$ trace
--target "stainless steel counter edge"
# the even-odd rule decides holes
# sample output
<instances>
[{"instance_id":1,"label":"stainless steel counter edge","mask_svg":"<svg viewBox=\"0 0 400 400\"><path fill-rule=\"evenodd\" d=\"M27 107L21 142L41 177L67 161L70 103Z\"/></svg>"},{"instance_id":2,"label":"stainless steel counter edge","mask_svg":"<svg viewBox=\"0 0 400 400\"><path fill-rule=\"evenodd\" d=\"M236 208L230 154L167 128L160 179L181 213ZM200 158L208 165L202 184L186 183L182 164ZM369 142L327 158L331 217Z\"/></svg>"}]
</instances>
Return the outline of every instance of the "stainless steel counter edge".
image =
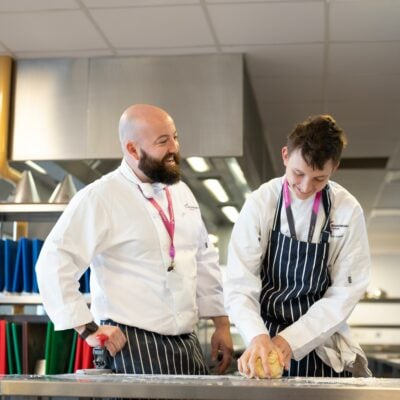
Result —
<instances>
[{"instance_id":1,"label":"stainless steel counter edge","mask_svg":"<svg viewBox=\"0 0 400 400\"><path fill-rule=\"evenodd\" d=\"M8 375L0 376L0 396L65 397L99 397L178 399L202 399L206 400L219 399L240 400L244 399L263 400L322 400L335 400L339 399L354 400L400 400L400 379L352 378L294 378L275 380L251 380L235 376L198 376L184 377L180 376L128 375L102 375L102 376L71 374L67 375L39 376Z\"/></svg>"}]
</instances>

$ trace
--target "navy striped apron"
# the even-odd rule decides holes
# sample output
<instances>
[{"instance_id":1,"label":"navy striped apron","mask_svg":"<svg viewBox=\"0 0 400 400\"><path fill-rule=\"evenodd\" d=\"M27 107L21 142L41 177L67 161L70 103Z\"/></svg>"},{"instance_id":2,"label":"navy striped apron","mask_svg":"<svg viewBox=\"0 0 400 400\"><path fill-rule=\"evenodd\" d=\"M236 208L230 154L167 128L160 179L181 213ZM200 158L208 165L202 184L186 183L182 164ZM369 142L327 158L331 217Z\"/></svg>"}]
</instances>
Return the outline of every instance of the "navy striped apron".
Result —
<instances>
[{"instance_id":1,"label":"navy striped apron","mask_svg":"<svg viewBox=\"0 0 400 400\"><path fill-rule=\"evenodd\" d=\"M109 356L108 365L115 373L132 374L157 374L180 375L207 375L209 372L197 336L193 333L178 335L163 335L137 328L117 323L111 320L106 320L101 322L101 324L118 326L126 336L127 341L122 350L113 357Z\"/></svg>"},{"instance_id":2,"label":"navy striped apron","mask_svg":"<svg viewBox=\"0 0 400 400\"><path fill-rule=\"evenodd\" d=\"M280 233L280 219L283 197L282 190L269 239L268 245L261 272L262 288L260 296L261 313L265 326L273 337L297 320L310 308L313 303L322 298L330 283L330 278L327 265L329 248L330 224L330 214L331 204L327 185L322 192L322 201L326 217L325 223L322 230L319 243L304 242ZM285 372L285 376L330 376L334 377L352 376L346 372L339 374L322 362L314 350L302 359L298 361L292 359L289 370Z\"/></svg>"}]
</instances>

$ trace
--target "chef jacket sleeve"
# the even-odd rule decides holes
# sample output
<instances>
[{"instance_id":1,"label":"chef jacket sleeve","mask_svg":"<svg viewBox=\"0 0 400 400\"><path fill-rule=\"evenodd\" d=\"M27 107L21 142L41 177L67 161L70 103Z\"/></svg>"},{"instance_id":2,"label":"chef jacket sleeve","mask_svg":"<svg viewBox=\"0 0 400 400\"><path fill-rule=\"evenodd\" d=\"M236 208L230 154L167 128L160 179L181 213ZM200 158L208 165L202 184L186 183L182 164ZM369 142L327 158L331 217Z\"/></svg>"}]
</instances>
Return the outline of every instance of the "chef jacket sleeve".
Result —
<instances>
[{"instance_id":1,"label":"chef jacket sleeve","mask_svg":"<svg viewBox=\"0 0 400 400\"><path fill-rule=\"evenodd\" d=\"M36 265L36 270L39 288L44 307L50 318L54 323L56 330L68 329L84 324L93 319L84 297L79 290L79 279L86 270L106 235L108 218L100 200L87 190L83 189L74 196L46 239Z\"/></svg>"},{"instance_id":2,"label":"chef jacket sleeve","mask_svg":"<svg viewBox=\"0 0 400 400\"><path fill-rule=\"evenodd\" d=\"M259 299L261 290L260 269L264 256L267 243L268 219L274 215L264 215L261 211L269 201L268 197L261 199L253 194L245 203L234 226L228 248L228 257L226 277L224 285L225 306L232 321L236 326L247 346L256 335L269 333L264 324L260 312L260 306ZM260 201L264 203L262 207Z\"/></svg>"},{"instance_id":3,"label":"chef jacket sleeve","mask_svg":"<svg viewBox=\"0 0 400 400\"><path fill-rule=\"evenodd\" d=\"M227 315L224 307L222 283L222 274L219 262L219 257L214 245L210 242L206 228L202 220L199 237L198 249L196 257L197 265L197 303L199 315L200 318L204 318Z\"/></svg>"},{"instance_id":4,"label":"chef jacket sleeve","mask_svg":"<svg viewBox=\"0 0 400 400\"><path fill-rule=\"evenodd\" d=\"M279 333L290 345L295 359L299 360L328 339L331 335L335 333L349 316L367 288L369 281L371 261L364 217L361 207L357 206L354 210L347 233L335 257L328 266L331 280L331 284L322 298L314 303L305 314L290 326Z\"/></svg>"}]
</instances>

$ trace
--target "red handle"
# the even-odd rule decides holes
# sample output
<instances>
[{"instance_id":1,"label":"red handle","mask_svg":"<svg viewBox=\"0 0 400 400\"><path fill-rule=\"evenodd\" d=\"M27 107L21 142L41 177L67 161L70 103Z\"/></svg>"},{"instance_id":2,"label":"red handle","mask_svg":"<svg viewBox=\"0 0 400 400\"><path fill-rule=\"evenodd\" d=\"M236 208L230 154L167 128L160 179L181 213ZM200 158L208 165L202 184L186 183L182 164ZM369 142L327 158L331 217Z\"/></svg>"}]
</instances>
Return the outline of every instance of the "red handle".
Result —
<instances>
[{"instance_id":1,"label":"red handle","mask_svg":"<svg viewBox=\"0 0 400 400\"><path fill-rule=\"evenodd\" d=\"M96 339L100 342L100 346L103 347L104 347L105 342L108 340L108 336L104 334L98 334L100 335L96 335Z\"/></svg>"}]
</instances>

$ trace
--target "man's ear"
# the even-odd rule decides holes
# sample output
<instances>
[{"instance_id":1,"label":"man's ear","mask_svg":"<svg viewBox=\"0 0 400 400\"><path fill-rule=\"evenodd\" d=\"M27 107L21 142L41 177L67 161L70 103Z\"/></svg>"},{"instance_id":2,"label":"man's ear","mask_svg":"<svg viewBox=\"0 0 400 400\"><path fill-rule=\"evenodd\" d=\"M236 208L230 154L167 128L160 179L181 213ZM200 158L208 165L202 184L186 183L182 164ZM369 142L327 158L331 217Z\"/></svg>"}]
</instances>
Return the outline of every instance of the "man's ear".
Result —
<instances>
[{"instance_id":1,"label":"man's ear","mask_svg":"<svg viewBox=\"0 0 400 400\"><path fill-rule=\"evenodd\" d=\"M140 156L139 151L139 147L136 143L132 141L128 141L125 146L127 153L136 160L139 160Z\"/></svg>"},{"instance_id":2,"label":"man's ear","mask_svg":"<svg viewBox=\"0 0 400 400\"><path fill-rule=\"evenodd\" d=\"M287 146L284 146L281 151L282 158L285 168L287 165L287 163L289 156L288 150Z\"/></svg>"}]
</instances>

